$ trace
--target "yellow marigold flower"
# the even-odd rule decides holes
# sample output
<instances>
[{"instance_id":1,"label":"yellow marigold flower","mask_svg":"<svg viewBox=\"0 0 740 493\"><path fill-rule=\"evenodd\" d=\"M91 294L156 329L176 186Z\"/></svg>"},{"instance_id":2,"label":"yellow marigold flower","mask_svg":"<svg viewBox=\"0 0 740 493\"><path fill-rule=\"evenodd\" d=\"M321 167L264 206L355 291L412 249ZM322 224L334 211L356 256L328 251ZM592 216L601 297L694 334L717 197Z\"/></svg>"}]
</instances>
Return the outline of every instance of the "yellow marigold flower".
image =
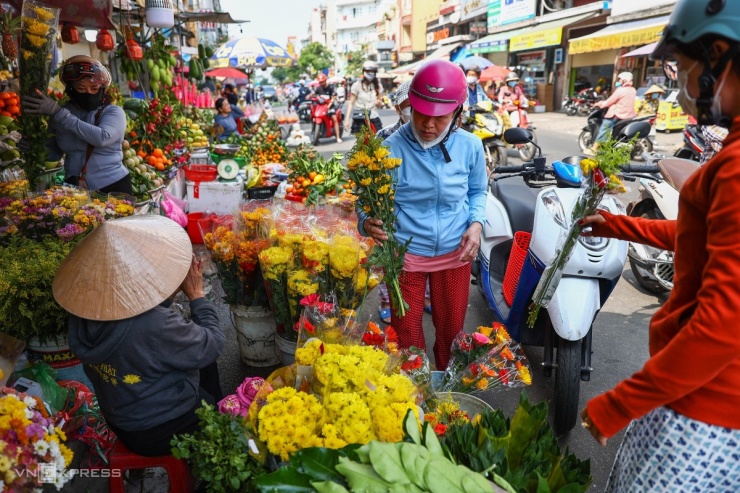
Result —
<instances>
[{"instance_id":1,"label":"yellow marigold flower","mask_svg":"<svg viewBox=\"0 0 740 493\"><path fill-rule=\"evenodd\" d=\"M382 195L389 193L390 189L390 185L386 184L378 188L378 193Z\"/></svg>"},{"instance_id":2,"label":"yellow marigold flower","mask_svg":"<svg viewBox=\"0 0 740 493\"><path fill-rule=\"evenodd\" d=\"M45 8L40 6L34 6L33 9L39 19L43 21L48 21L54 19L56 16L54 12L50 9Z\"/></svg>"},{"instance_id":3,"label":"yellow marigold flower","mask_svg":"<svg viewBox=\"0 0 740 493\"><path fill-rule=\"evenodd\" d=\"M368 186L372 183L372 179L370 178L365 178L360 180L359 184L366 187Z\"/></svg>"},{"instance_id":4,"label":"yellow marigold flower","mask_svg":"<svg viewBox=\"0 0 740 493\"><path fill-rule=\"evenodd\" d=\"M369 162L367 166L369 170L374 171L379 171L383 168L382 161L373 160Z\"/></svg>"},{"instance_id":5,"label":"yellow marigold flower","mask_svg":"<svg viewBox=\"0 0 740 493\"><path fill-rule=\"evenodd\" d=\"M519 369L519 376L522 382L523 382L527 385L531 385L532 381L531 375L528 367L524 366L523 367Z\"/></svg>"},{"instance_id":6,"label":"yellow marigold flower","mask_svg":"<svg viewBox=\"0 0 740 493\"><path fill-rule=\"evenodd\" d=\"M476 331L488 337L492 337L491 336L493 329L493 328L489 326L479 326Z\"/></svg>"},{"instance_id":7,"label":"yellow marigold flower","mask_svg":"<svg viewBox=\"0 0 740 493\"><path fill-rule=\"evenodd\" d=\"M627 190L624 184L616 175L613 174L609 176L608 190L618 193L626 193Z\"/></svg>"},{"instance_id":8,"label":"yellow marigold flower","mask_svg":"<svg viewBox=\"0 0 740 493\"><path fill-rule=\"evenodd\" d=\"M47 41L48 40L44 37L28 33L25 33L25 38L34 46L38 48L39 48L46 45Z\"/></svg>"},{"instance_id":9,"label":"yellow marigold flower","mask_svg":"<svg viewBox=\"0 0 740 493\"><path fill-rule=\"evenodd\" d=\"M476 388L480 390L484 390L487 389L488 385L488 381L485 379L480 379L475 385Z\"/></svg>"},{"instance_id":10,"label":"yellow marigold flower","mask_svg":"<svg viewBox=\"0 0 740 493\"><path fill-rule=\"evenodd\" d=\"M401 165L402 159L400 158L385 158L382 163L383 167L386 169L393 169L398 167Z\"/></svg>"},{"instance_id":11,"label":"yellow marigold flower","mask_svg":"<svg viewBox=\"0 0 740 493\"><path fill-rule=\"evenodd\" d=\"M35 19L30 19L28 18L23 20L23 29L27 32L39 36L45 36L50 28L47 24L40 22Z\"/></svg>"},{"instance_id":12,"label":"yellow marigold flower","mask_svg":"<svg viewBox=\"0 0 740 493\"><path fill-rule=\"evenodd\" d=\"M23 58L27 60L33 56L34 56L34 53L30 51L26 50L22 50L22 54Z\"/></svg>"},{"instance_id":13,"label":"yellow marigold flower","mask_svg":"<svg viewBox=\"0 0 740 493\"><path fill-rule=\"evenodd\" d=\"M390 154L390 150L386 147L382 146L377 149L376 149L374 153L374 157L379 160L381 160Z\"/></svg>"},{"instance_id":14,"label":"yellow marigold flower","mask_svg":"<svg viewBox=\"0 0 740 493\"><path fill-rule=\"evenodd\" d=\"M589 175L592 171L598 167L598 163L595 159L587 158L580 161L580 166L584 175Z\"/></svg>"}]
</instances>

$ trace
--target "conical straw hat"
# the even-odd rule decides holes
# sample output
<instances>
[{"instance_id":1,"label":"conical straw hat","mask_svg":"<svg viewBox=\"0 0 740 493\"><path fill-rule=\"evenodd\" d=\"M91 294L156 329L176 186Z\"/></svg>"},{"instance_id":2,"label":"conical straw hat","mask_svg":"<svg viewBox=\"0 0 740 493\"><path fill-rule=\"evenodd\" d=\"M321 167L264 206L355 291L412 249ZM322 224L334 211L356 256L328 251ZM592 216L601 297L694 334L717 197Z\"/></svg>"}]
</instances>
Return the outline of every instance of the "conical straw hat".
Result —
<instances>
[{"instance_id":1,"label":"conical straw hat","mask_svg":"<svg viewBox=\"0 0 740 493\"><path fill-rule=\"evenodd\" d=\"M104 222L77 245L63 261L56 274L53 284L53 293L56 300L65 310L84 319L106 321L126 319L145 312L155 307L176 291L188 273L193 255L191 242L185 230L173 221L162 216L138 215Z\"/></svg>"}]
</instances>

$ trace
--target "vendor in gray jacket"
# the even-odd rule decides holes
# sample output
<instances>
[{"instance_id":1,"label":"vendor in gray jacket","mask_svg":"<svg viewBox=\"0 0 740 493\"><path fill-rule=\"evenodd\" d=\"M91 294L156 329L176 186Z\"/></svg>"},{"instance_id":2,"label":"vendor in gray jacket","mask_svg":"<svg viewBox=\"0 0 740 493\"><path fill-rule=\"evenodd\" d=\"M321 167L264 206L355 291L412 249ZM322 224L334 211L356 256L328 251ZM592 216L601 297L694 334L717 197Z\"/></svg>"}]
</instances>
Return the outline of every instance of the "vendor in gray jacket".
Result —
<instances>
[{"instance_id":1,"label":"vendor in gray jacket","mask_svg":"<svg viewBox=\"0 0 740 493\"><path fill-rule=\"evenodd\" d=\"M49 115L49 125L54 134L54 139L50 143L50 160L56 160L65 154L65 182L83 186L89 189L106 193L117 192L133 195L130 175L123 162L122 142L126 131L126 117L122 108L109 102L106 92L111 83L111 76L107 69L97 60L88 56L80 55L71 58L65 62L60 71L60 78L70 102L63 107L39 88L36 96L26 96L22 98L23 113ZM24 151L23 144L19 148Z\"/></svg>"},{"instance_id":2,"label":"vendor in gray jacket","mask_svg":"<svg viewBox=\"0 0 740 493\"><path fill-rule=\"evenodd\" d=\"M56 275L52 289L57 302L70 313L68 337L70 348L83 363L85 372L93 384L103 414L111 428L127 447L141 455L155 456L170 454L170 441L174 434L190 433L198 429L198 420L194 413L203 400L213 404L222 398L216 362L224 347L224 337L214 305L203 297L202 270L194 258L189 237L178 224L162 216L132 216L105 222L77 245L63 262ZM171 305L172 299L181 289L190 301L192 321L185 320Z\"/></svg>"}]
</instances>

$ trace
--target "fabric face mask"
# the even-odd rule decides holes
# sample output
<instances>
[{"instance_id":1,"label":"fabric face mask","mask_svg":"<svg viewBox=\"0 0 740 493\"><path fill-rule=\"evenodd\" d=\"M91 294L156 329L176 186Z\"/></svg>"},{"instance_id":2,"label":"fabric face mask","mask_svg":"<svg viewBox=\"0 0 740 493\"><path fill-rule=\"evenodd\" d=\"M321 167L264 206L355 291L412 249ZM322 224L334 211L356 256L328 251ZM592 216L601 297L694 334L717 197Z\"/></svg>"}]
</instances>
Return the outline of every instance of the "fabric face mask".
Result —
<instances>
[{"instance_id":1,"label":"fabric face mask","mask_svg":"<svg viewBox=\"0 0 740 493\"><path fill-rule=\"evenodd\" d=\"M517 83L516 81L512 81L506 84L508 85L508 86L512 88L516 87Z\"/></svg>"},{"instance_id":2,"label":"fabric face mask","mask_svg":"<svg viewBox=\"0 0 740 493\"><path fill-rule=\"evenodd\" d=\"M425 141L420 137L414 124L412 122L411 128L414 135L417 141L422 148L426 150L440 143L445 137L453 124L454 118L450 122L437 138L432 141Z\"/></svg>"},{"instance_id":3,"label":"fabric face mask","mask_svg":"<svg viewBox=\"0 0 740 493\"><path fill-rule=\"evenodd\" d=\"M466 79L468 85L472 85L477 83L478 82L478 78L475 76L467 76Z\"/></svg>"},{"instance_id":4,"label":"fabric face mask","mask_svg":"<svg viewBox=\"0 0 740 493\"><path fill-rule=\"evenodd\" d=\"M375 78L375 73L371 72L364 72L363 74L365 79L369 81L373 81Z\"/></svg>"},{"instance_id":5,"label":"fabric face mask","mask_svg":"<svg viewBox=\"0 0 740 493\"><path fill-rule=\"evenodd\" d=\"M72 102L79 107L87 111L92 111L98 108L102 103L106 91L102 88L95 94L77 92L73 87L69 87L66 92L68 93Z\"/></svg>"},{"instance_id":6,"label":"fabric face mask","mask_svg":"<svg viewBox=\"0 0 740 493\"><path fill-rule=\"evenodd\" d=\"M696 104L696 99L690 96L687 91L688 73L692 71L698 63L696 60L693 65L686 71L679 71L677 74L677 83L679 90L677 97L677 101L686 114L696 117L698 114L698 110Z\"/></svg>"},{"instance_id":7,"label":"fabric face mask","mask_svg":"<svg viewBox=\"0 0 740 493\"><path fill-rule=\"evenodd\" d=\"M617 88L622 86L622 82L616 82L615 84L615 88L616 86Z\"/></svg>"},{"instance_id":8,"label":"fabric face mask","mask_svg":"<svg viewBox=\"0 0 740 493\"><path fill-rule=\"evenodd\" d=\"M401 110L400 115L400 119L404 122L402 123L406 123L410 120L411 116L411 109L412 108L408 107Z\"/></svg>"}]
</instances>

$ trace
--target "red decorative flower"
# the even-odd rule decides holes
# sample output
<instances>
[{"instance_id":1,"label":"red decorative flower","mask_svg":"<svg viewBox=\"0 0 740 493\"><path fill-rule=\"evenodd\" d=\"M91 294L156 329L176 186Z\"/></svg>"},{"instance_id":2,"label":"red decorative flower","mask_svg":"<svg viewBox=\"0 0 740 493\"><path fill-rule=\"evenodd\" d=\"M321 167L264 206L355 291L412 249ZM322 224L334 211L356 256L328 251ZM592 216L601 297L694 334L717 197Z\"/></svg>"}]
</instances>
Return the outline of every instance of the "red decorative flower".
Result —
<instances>
[{"instance_id":1,"label":"red decorative flower","mask_svg":"<svg viewBox=\"0 0 740 493\"><path fill-rule=\"evenodd\" d=\"M446 432L447 426L443 424L440 423L434 426L434 431L437 435L441 436L445 434Z\"/></svg>"},{"instance_id":2,"label":"red decorative flower","mask_svg":"<svg viewBox=\"0 0 740 493\"><path fill-rule=\"evenodd\" d=\"M371 346L379 347L383 346L385 342L385 337L381 334L377 334L370 331L363 333L362 340L366 345Z\"/></svg>"},{"instance_id":3,"label":"red decorative flower","mask_svg":"<svg viewBox=\"0 0 740 493\"><path fill-rule=\"evenodd\" d=\"M398 342L398 338L397 334L395 330L392 326L388 326L385 331L387 340L389 342L397 343Z\"/></svg>"},{"instance_id":4,"label":"red decorative flower","mask_svg":"<svg viewBox=\"0 0 740 493\"><path fill-rule=\"evenodd\" d=\"M421 357L417 355L411 355L408 360L403 363L401 367L402 371L407 372L421 367L423 362Z\"/></svg>"}]
</instances>

